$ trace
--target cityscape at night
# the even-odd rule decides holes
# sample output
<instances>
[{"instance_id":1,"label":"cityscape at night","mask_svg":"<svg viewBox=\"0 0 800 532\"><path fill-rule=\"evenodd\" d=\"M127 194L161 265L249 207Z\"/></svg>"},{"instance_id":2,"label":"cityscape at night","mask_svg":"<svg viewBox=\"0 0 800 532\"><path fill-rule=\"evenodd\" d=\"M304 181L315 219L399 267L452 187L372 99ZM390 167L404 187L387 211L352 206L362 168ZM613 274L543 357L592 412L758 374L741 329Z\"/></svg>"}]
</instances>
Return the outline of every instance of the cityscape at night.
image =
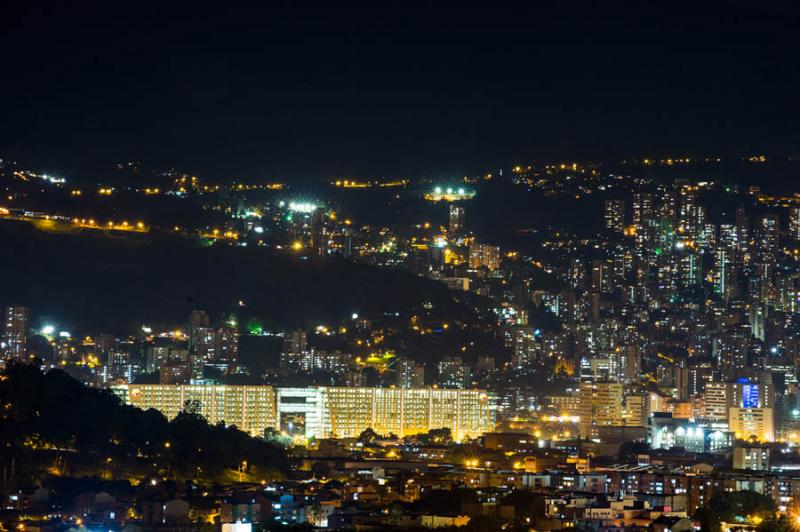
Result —
<instances>
[{"instance_id":1,"label":"cityscape at night","mask_svg":"<svg viewBox=\"0 0 800 532\"><path fill-rule=\"evenodd\" d=\"M761 532L800 530L800 127L798 43L800 8L736 3L714 6L446 6L268 5L246 6L88 2L73 6L53 2L10 7L0 23L6 78L0 86L0 528L0 532L234 532L336 530Z\"/></svg>"}]
</instances>

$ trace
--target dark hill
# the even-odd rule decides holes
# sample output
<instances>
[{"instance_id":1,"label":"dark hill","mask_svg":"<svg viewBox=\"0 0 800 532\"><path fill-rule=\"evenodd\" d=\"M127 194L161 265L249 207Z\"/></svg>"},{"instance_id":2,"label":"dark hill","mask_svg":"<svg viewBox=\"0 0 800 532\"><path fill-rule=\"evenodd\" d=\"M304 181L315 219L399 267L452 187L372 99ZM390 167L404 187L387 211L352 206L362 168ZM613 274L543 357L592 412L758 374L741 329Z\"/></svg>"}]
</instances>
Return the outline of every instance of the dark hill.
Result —
<instances>
[{"instance_id":1,"label":"dark hill","mask_svg":"<svg viewBox=\"0 0 800 532\"><path fill-rule=\"evenodd\" d=\"M334 261L321 265L271 253L262 248L207 245L192 239L154 235L109 236L101 233L55 234L40 231L26 224L2 220L0 224L0 304L25 304L34 310L34 326L41 325L36 320L51 319L62 326L124 332L145 323L183 323L192 309L205 309L216 319L235 311L243 324L252 317L260 318L266 327L288 327L342 322L355 312L367 316L398 312L403 316L420 308L423 301L430 301L436 313L447 319L458 319L470 313L469 307L457 301L443 285L402 271L385 270L345 261Z\"/></svg>"}]
</instances>

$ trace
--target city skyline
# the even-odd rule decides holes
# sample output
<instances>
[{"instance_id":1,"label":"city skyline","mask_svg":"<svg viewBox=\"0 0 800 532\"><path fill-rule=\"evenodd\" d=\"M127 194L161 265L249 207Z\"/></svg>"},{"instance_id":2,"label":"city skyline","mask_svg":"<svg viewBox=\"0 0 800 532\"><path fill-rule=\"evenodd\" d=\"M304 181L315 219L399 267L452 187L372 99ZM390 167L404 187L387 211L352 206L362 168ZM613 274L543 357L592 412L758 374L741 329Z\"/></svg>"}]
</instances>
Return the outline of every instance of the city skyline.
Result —
<instances>
[{"instance_id":1,"label":"city skyline","mask_svg":"<svg viewBox=\"0 0 800 532\"><path fill-rule=\"evenodd\" d=\"M0 532L259 532L297 530L736 532L787 532L800 529L800 113L796 100L799 11L796 6L643 4L484 5L391 4L111 4L90 2L10 5L0 22L6 79L0 90L0 278Z\"/></svg>"}]
</instances>

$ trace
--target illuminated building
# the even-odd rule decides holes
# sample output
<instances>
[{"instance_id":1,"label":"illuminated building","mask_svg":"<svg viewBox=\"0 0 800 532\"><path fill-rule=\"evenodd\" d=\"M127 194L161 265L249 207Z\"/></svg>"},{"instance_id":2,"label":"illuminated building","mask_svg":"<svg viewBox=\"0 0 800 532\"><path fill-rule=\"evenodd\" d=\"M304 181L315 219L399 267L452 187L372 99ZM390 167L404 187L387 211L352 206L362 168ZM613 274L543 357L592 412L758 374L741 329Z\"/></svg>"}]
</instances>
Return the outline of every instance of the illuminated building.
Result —
<instances>
[{"instance_id":1,"label":"illuminated building","mask_svg":"<svg viewBox=\"0 0 800 532\"><path fill-rule=\"evenodd\" d=\"M193 353L197 347L199 331L209 327L210 322L209 317L205 311L199 310L193 310L190 316L189 339L189 350Z\"/></svg>"},{"instance_id":2,"label":"illuminated building","mask_svg":"<svg viewBox=\"0 0 800 532\"><path fill-rule=\"evenodd\" d=\"M729 390L726 383L716 382L710 382L705 384L703 394L702 409L700 413L700 417L706 419L720 421L726 421L728 418L728 400Z\"/></svg>"},{"instance_id":3,"label":"illuminated building","mask_svg":"<svg viewBox=\"0 0 800 532\"><path fill-rule=\"evenodd\" d=\"M283 347L280 359L280 369L296 371L302 366L302 359L307 351L307 333L301 329L294 331L288 331L284 333L283 342Z\"/></svg>"},{"instance_id":4,"label":"illuminated building","mask_svg":"<svg viewBox=\"0 0 800 532\"><path fill-rule=\"evenodd\" d=\"M171 362L163 365L159 368L159 384L185 384L189 382L190 376L190 369L188 364L184 363Z\"/></svg>"},{"instance_id":5,"label":"illuminated building","mask_svg":"<svg viewBox=\"0 0 800 532\"><path fill-rule=\"evenodd\" d=\"M754 408L773 408L774 404L774 388L771 382L761 382L755 383L751 382L746 378L741 378L733 383L728 383L728 403L731 407Z\"/></svg>"},{"instance_id":6,"label":"illuminated building","mask_svg":"<svg viewBox=\"0 0 800 532\"><path fill-rule=\"evenodd\" d=\"M541 354L541 343L537 341L537 337L541 335L539 329L535 330L530 326L514 326L511 330L512 354L512 366L516 369L531 369L533 363L537 361Z\"/></svg>"},{"instance_id":7,"label":"illuminated building","mask_svg":"<svg viewBox=\"0 0 800 532\"><path fill-rule=\"evenodd\" d=\"M623 384L614 382L581 382L580 389L579 429L581 438L596 437L598 432L598 427L607 426L623 426L624 415Z\"/></svg>"},{"instance_id":8,"label":"illuminated building","mask_svg":"<svg viewBox=\"0 0 800 532\"><path fill-rule=\"evenodd\" d=\"M735 377L738 372L747 366L747 354L749 349L750 339L750 331L743 327L739 326L730 329L712 339L712 355L717 362L718 367L728 377Z\"/></svg>"},{"instance_id":9,"label":"illuminated building","mask_svg":"<svg viewBox=\"0 0 800 532\"><path fill-rule=\"evenodd\" d=\"M796 241L800 241L800 206L794 206L790 208L790 234L792 239Z\"/></svg>"},{"instance_id":10,"label":"illuminated building","mask_svg":"<svg viewBox=\"0 0 800 532\"><path fill-rule=\"evenodd\" d=\"M758 446L738 446L733 449L733 460L732 465L734 469L744 469L760 471L764 471L769 469L769 461L770 451L768 447Z\"/></svg>"},{"instance_id":11,"label":"illuminated building","mask_svg":"<svg viewBox=\"0 0 800 532\"><path fill-rule=\"evenodd\" d=\"M773 258L778 246L779 222L779 218L777 214L765 214L759 218L754 232L756 237L756 247L762 255L767 255Z\"/></svg>"},{"instance_id":12,"label":"illuminated building","mask_svg":"<svg viewBox=\"0 0 800 532\"><path fill-rule=\"evenodd\" d=\"M469 385L471 374L469 366L465 365L460 357L443 357L438 364L439 375L438 380L439 385L448 388L464 388Z\"/></svg>"},{"instance_id":13,"label":"illuminated building","mask_svg":"<svg viewBox=\"0 0 800 532\"><path fill-rule=\"evenodd\" d=\"M641 377L641 349L636 345L627 345L615 350L614 356L618 361L616 365L618 381L627 384L633 384L638 383Z\"/></svg>"},{"instance_id":14,"label":"illuminated building","mask_svg":"<svg viewBox=\"0 0 800 532\"><path fill-rule=\"evenodd\" d=\"M413 360L405 358L397 359L395 366L397 381L397 386L401 388L419 388L424 387L424 365L418 364Z\"/></svg>"},{"instance_id":15,"label":"illuminated building","mask_svg":"<svg viewBox=\"0 0 800 532\"><path fill-rule=\"evenodd\" d=\"M625 201L617 199L605 200L605 212L604 216L605 226L606 229L615 233L623 233L625 224Z\"/></svg>"},{"instance_id":16,"label":"illuminated building","mask_svg":"<svg viewBox=\"0 0 800 532\"><path fill-rule=\"evenodd\" d=\"M633 427L645 427L648 415L647 406L647 397L644 395L632 394L626 396L624 402L623 425Z\"/></svg>"},{"instance_id":17,"label":"illuminated building","mask_svg":"<svg viewBox=\"0 0 800 532\"><path fill-rule=\"evenodd\" d=\"M574 394L548 396L549 408L552 412L560 416L579 416L581 400L580 393L572 393Z\"/></svg>"},{"instance_id":18,"label":"illuminated building","mask_svg":"<svg viewBox=\"0 0 800 532\"><path fill-rule=\"evenodd\" d=\"M169 363L184 363L188 361L188 352L185 348L176 346L169 344L160 344L148 346L146 350L146 371L151 373L156 372L163 366Z\"/></svg>"},{"instance_id":19,"label":"illuminated building","mask_svg":"<svg viewBox=\"0 0 800 532\"><path fill-rule=\"evenodd\" d=\"M232 364L238 362L238 330L235 324L231 323L227 323L219 328L216 333L216 344L217 362L227 363Z\"/></svg>"},{"instance_id":20,"label":"illuminated building","mask_svg":"<svg viewBox=\"0 0 800 532\"><path fill-rule=\"evenodd\" d=\"M500 247L486 244L472 244L469 249L469 257L468 262L470 269L478 269L484 266L491 271L497 270L500 265Z\"/></svg>"},{"instance_id":21,"label":"illuminated building","mask_svg":"<svg viewBox=\"0 0 800 532\"><path fill-rule=\"evenodd\" d=\"M449 220L448 231L451 236L459 236L464 230L466 226L465 221L465 209L464 205L454 204L449 207Z\"/></svg>"},{"instance_id":22,"label":"illuminated building","mask_svg":"<svg viewBox=\"0 0 800 532\"><path fill-rule=\"evenodd\" d=\"M494 430L494 411L490 396L482 390L452 390L425 388L374 388L342 387L276 388L269 386L166 385L131 384L111 388L128 404L144 409L155 408L171 419L183 411L188 401L197 402L200 412L212 425L221 422L238 428L253 435L263 435L265 429L274 428L295 436L310 438L335 438L356 437L368 427L380 434L395 434L401 437L426 432L435 428L450 428L455 439L473 438Z\"/></svg>"},{"instance_id":23,"label":"illuminated building","mask_svg":"<svg viewBox=\"0 0 800 532\"><path fill-rule=\"evenodd\" d=\"M467 277L437 277L436 279L443 283L447 286L449 290L458 291L469 291L470 287L470 279Z\"/></svg>"},{"instance_id":24,"label":"illuminated building","mask_svg":"<svg viewBox=\"0 0 800 532\"><path fill-rule=\"evenodd\" d=\"M772 442L775 438L773 416L773 412L772 408L749 408L731 407L729 410L729 429L733 432L737 439L744 439L755 438L760 441Z\"/></svg>"},{"instance_id":25,"label":"illuminated building","mask_svg":"<svg viewBox=\"0 0 800 532\"><path fill-rule=\"evenodd\" d=\"M733 442L731 433L713 424L699 424L686 419L675 418L669 413L654 413L648 419L650 431L649 440L651 449L670 449L674 447L683 448L690 452L714 452L730 446Z\"/></svg>"},{"instance_id":26,"label":"illuminated building","mask_svg":"<svg viewBox=\"0 0 800 532\"><path fill-rule=\"evenodd\" d=\"M449 187L445 188L437 186L433 191L425 194L424 196L426 200L436 202L442 201L451 202L459 201L473 198L475 196L475 192L460 187L458 188Z\"/></svg>"},{"instance_id":27,"label":"illuminated building","mask_svg":"<svg viewBox=\"0 0 800 532\"><path fill-rule=\"evenodd\" d=\"M241 386L145 384L131 384L111 388L127 404L143 409L155 408L170 420L185 409L187 402L197 402L200 408L199 413L212 425L223 422L229 425L234 425L241 430L255 436L262 436L266 427L276 427L276 412L275 389L269 386Z\"/></svg>"},{"instance_id":28,"label":"illuminated building","mask_svg":"<svg viewBox=\"0 0 800 532\"><path fill-rule=\"evenodd\" d=\"M650 193L633 193L632 212L632 222L638 233L644 226L644 220L651 217L653 213L653 195Z\"/></svg>"},{"instance_id":29,"label":"illuminated building","mask_svg":"<svg viewBox=\"0 0 800 532\"><path fill-rule=\"evenodd\" d=\"M27 307L19 306L10 306L5 308L3 327L2 344L4 356L19 360L26 358L27 333L29 317L29 311Z\"/></svg>"},{"instance_id":30,"label":"illuminated building","mask_svg":"<svg viewBox=\"0 0 800 532\"><path fill-rule=\"evenodd\" d=\"M328 229L326 225L326 216L325 211L321 208L317 208L313 213L311 217L310 238L310 246L314 254L319 257L325 257L328 253Z\"/></svg>"},{"instance_id":31,"label":"illuminated building","mask_svg":"<svg viewBox=\"0 0 800 532\"><path fill-rule=\"evenodd\" d=\"M217 353L216 330L206 325L194 327L191 331L190 338L191 351L190 351L192 374L192 379L202 379L204 367L214 362L217 358Z\"/></svg>"}]
</instances>

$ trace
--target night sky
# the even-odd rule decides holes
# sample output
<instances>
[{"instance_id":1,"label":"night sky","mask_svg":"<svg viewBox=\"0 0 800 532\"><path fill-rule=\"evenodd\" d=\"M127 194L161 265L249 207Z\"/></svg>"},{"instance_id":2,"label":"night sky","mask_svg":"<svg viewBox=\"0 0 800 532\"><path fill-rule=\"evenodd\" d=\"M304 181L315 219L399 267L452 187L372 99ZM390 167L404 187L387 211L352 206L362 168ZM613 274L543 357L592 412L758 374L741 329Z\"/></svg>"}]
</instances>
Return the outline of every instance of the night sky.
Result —
<instances>
[{"instance_id":1,"label":"night sky","mask_svg":"<svg viewBox=\"0 0 800 532\"><path fill-rule=\"evenodd\" d=\"M625 8L559 2L560 8L478 8L469 3L375 3L354 5L265 2L259 9L223 2L207 7L199 3L77 2L73 5L18 2L16 7L5 6L1 17L0 156L63 174L102 177L115 161L139 160L148 165L173 166L205 175L231 179L460 175L536 159L607 158L653 155L798 151L800 8L761 7L759 2L726 3L724 8L663 2L644 7L632 2Z\"/></svg>"}]
</instances>

